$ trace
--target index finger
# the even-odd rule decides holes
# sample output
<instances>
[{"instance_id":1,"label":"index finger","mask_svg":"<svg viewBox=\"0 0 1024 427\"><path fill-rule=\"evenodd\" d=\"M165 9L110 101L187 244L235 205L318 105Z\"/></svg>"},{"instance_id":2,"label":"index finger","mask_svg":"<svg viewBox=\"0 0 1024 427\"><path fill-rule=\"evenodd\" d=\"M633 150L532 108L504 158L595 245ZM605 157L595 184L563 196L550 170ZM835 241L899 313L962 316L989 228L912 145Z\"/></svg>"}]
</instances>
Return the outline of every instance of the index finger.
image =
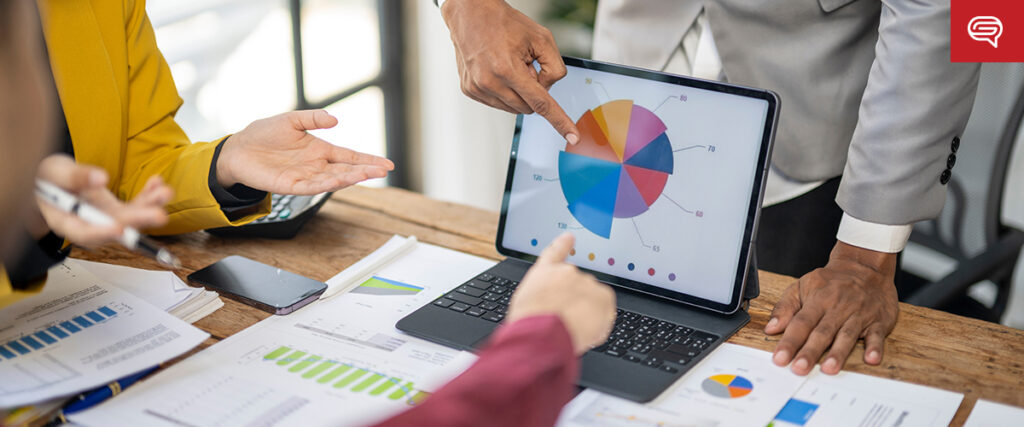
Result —
<instances>
[{"instance_id":1,"label":"index finger","mask_svg":"<svg viewBox=\"0 0 1024 427\"><path fill-rule=\"evenodd\" d=\"M538 258L537 263L557 263L565 261L575 241L574 236L567 232L554 239L543 251Z\"/></svg>"},{"instance_id":2,"label":"index finger","mask_svg":"<svg viewBox=\"0 0 1024 427\"><path fill-rule=\"evenodd\" d=\"M512 82L510 86L531 108L535 112L543 117L570 143L575 145L579 140L579 132L574 123L560 106L540 83L526 75L521 73L521 77Z\"/></svg>"}]
</instances>

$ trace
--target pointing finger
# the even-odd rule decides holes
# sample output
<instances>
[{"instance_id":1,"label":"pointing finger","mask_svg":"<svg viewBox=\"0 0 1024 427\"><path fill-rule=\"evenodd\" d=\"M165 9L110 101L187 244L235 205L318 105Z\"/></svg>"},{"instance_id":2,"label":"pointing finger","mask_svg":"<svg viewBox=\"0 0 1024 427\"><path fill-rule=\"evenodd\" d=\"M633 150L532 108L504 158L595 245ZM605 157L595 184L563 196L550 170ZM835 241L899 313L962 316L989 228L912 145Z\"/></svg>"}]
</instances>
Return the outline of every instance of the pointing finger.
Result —
<instances>
[{"instance_id":1,"label":"pointing finger","mask_svg":"<svg viewBox=\"0 0 1024 427\"><path fill-rule=\"evenodd\" d=\"M574 244L575 240L573 235L569 233L563 233L551 242L543 251L540 255L537 262L540 263L549 263L547 264L564 262L567 257L569 252Z\"/></svg>"},{"instance_id":2,"label":"pointing finger","mask_svg":"<svg viewBox=\"0 0 1024 427\"><path fill-rule=\"evenodd\" d=\"M575 145L579 140L579 132L575 124L539 82L524 75L513 82L512 87L529 106L532 110L546 119L555 129L561 135L570 143Z\"/></svg>"}]
</instances>

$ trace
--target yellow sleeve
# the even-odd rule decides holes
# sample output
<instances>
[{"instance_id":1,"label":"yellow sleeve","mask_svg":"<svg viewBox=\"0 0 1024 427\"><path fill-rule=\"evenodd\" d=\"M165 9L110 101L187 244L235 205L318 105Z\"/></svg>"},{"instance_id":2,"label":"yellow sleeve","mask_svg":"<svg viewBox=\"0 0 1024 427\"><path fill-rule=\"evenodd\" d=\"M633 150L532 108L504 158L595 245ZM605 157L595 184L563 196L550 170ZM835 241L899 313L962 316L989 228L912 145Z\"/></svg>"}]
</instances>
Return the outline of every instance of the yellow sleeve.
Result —
<instances>
[{"instance_id":1,"label":"yellow sleeve","mask_svg":"<svg viewBox=\"0 0 1024 427\"><path fill-rule=\"evenodd\" d=\"M0 266L0 309L21 299L38 293L42 288L45 281L42 280L25 289L14 289L11 284L7 274L3 266Z\"/></svg>"},{"instance_id":2,"label":"yellow sleeve","mask_svg":"<svg viewBox=\"0 0 1024 427\"><path fill-rule=\"evenodd\" d=\"M127 51L129 64L128 97L127 145L122 168L123 174L114 191L120 199L129 200L140 192L151 175L159 174L175 191L175 196L167 207L170 217L169 225L146 232L154 234L176 234L214 227L247 223L269 212L270 198L265 199L257 212L233 221L226 216L210 191L208 182L212 159L218 141L191 144L187 136L173 118L183 102L177 92L169 67L158 48L152 26L145 11L145 1L128 1L126 29Z\"/></svg>"}]
</instances>

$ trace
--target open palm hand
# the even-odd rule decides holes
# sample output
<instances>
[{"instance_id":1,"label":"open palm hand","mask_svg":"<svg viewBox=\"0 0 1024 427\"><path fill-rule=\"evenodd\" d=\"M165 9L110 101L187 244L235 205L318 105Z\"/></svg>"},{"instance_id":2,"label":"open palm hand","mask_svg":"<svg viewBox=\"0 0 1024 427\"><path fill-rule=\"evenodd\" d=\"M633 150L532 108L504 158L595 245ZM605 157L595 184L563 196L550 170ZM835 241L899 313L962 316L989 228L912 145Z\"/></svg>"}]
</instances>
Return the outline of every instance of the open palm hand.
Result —
<instances>
[{"instance_id":1,"label":"open palm hand","mask_svg":"<svg viewBox=\"0 0 1024 427\"><path fill-rule=\"evenodd\" d=\"M280 194L309 195L338 190L368 179L385 177L389 171L394 169L394 164L388 159L336 146L310 134L306 130L330 128L338 124L338 120L323 110L308 110L291 112L255 121L225 142L217 163L217 179L224 188L240 183L256 189Z\"/></svg>"}]
</instances>

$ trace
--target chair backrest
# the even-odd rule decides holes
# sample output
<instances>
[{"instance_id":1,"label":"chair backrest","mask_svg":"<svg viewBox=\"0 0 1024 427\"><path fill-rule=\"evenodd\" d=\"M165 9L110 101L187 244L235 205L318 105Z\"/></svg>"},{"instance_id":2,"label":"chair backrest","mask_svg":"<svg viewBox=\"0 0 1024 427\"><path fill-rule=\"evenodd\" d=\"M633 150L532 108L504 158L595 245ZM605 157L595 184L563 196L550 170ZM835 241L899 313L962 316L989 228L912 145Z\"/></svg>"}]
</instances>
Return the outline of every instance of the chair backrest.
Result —
<instances>
[{"instance_id":1,"label":"chair backrest","mask_svg":"<svg viewBox=\"0 0 1024 427\"><path fill-rule=\"evenodd\" d=\"M989 63L983 65L975 103L957 155L958 160L949 184L947 202L941 215L935 220L916 224L911 240L960 261L975 255L997 240L1009 224L1019 229L1024 229L1024 169L1024 150L1018 141L1024 138L1022 123L1024 119L1024 63Z\"/></svg>"},{"instance_id":2,"label":"chair backrest","mask_svg":"<svg viewBox=\"0 0 1024 427\"><path fill-rule=\"evenodd\" d=\"M1007 171L1003 186L1002 197L999 201L1001 207L1000 222L1002 226L1009 227L1024 231L1024 92L1022 92L1015 112L1017 124L1012 135L1006 135L1012 139L1012 147L1007 154ZM1013 121L1008 124L1013 126Z\"/></svg>"}]
</instances>

